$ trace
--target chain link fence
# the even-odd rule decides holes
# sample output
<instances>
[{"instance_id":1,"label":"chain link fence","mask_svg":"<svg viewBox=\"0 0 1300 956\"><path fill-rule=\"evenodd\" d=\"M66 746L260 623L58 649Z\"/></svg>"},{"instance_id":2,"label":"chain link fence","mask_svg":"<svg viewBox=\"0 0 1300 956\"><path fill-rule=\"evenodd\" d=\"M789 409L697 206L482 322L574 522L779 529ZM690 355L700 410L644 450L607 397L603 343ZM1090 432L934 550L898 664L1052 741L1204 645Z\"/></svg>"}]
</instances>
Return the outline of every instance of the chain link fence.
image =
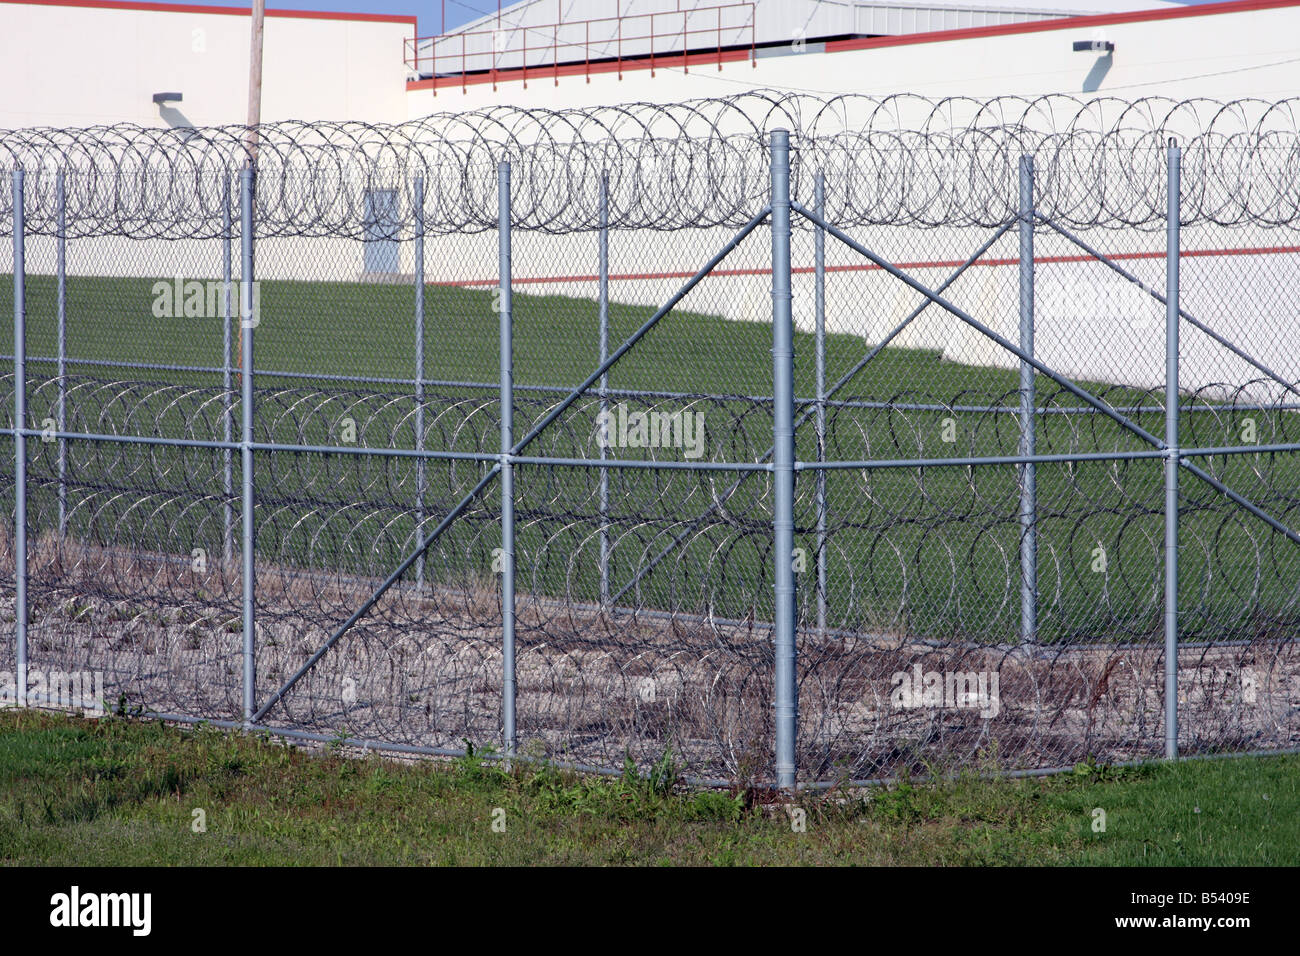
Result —
<instances>
[{"instance_id":1,"label":"chain link fence","mask_svg":"<svg viewBox=\"0 0 1300 956\"><path fill-rule=\"evenodd\" d=\"M281 123L255 128L0 131L0 295L15 306L0 400L15 453L0 476L4 702L130 711L414 753L483 753L613 772L671 757L691 780L722 784L828 786L952 768L1041 772L1081 761L1290 749L1300 745L1300 362L1288 334L1300 309L1300 103L1002 99L983 101L747 94L729 99L554 112L501 108L390 125Z\"/></svg>"}]
</instances>

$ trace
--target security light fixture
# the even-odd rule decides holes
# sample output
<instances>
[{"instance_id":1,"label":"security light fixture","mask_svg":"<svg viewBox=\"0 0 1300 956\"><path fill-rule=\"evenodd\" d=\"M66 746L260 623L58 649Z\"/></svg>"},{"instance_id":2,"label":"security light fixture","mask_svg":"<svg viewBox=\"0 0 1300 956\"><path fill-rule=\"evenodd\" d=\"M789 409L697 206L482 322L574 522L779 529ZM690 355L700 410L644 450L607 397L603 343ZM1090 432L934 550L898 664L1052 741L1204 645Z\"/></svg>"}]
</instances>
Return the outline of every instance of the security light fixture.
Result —
<instances>
[{"instance_id":1,"label":"security light fixture","mask_svg":"<svg viewBox=\"0 0 1300 956\"><path fill-rule=\"evenodd\" d=\"M1086 40L1082 41L1074 41L1072 46L1073 52L1092 52L1108 54L1114 53L1115 45L1113 41L1093 40Z\"/></svg>"},{"instance_id":2,"label":"security light fixture","mask_svg":"<svg viewBox=\"0 0 1300 956\"><path fill-rule=\"evenodd\" d=\"M181 92L159 92L152 95L152 101L161 106L168 102L182 102L183 98Z\"/></svg>"}]
</instances>

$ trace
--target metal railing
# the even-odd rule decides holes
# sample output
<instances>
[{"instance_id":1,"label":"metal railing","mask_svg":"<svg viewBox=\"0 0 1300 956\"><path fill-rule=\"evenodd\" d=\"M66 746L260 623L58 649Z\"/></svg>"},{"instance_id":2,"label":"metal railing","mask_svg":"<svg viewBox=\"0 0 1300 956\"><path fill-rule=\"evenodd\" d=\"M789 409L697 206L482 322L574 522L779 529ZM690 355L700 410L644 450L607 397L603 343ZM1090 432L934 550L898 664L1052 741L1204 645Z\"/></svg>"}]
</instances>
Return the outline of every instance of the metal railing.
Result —
<instances>
[{"instance_id":1,"label":"metal railing","mask_svg":"<svg viewBox=\"0 0 1300 956\"><path fill-rule=\"evenodd\" d=\"M415 73L467 83L473 75L485 76L495 83L502 78L519 79L526 84L530 76L549 76L556 80L563 72L590 77L592 66L610 65L621 73L625 64L645 65L653 74L657 66L681 64L688 72L692 58L706 64L711 57L721 70L724 59L738 52L752 61L756 52L755 3L749 2L541 24L500 25L496 28L408 39L404 41L404 64Z\"/></svg>"}]
</instances>

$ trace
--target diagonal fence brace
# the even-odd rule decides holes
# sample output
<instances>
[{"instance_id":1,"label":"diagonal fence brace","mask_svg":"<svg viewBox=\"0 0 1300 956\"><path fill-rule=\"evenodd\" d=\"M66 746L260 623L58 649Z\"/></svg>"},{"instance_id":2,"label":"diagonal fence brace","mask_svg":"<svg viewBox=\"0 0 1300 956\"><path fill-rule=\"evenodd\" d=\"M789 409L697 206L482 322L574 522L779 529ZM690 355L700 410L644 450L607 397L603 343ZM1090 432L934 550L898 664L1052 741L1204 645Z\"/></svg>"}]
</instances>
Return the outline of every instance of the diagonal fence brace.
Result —
<instances>
[{"instance_id":1,"label":"diagonal fence brace","mask_svg":"<svg viewBox=\"0 0 1300 956\"><path fill-rule=\"evenodd\" d=\"M265 704L253 714L249 722L257 723L272 709L299 680L309 672L355 623L369 611L379 600L427 550L440 535L451 525L488 486L501 470L500 464L495 464L443 519L418 548L405 558L402 562L376 590L286 682L270 696Z\"/></svg>"},{"instance_id":2,"label":"diagonal fence brace","mask_svg":"<svg viewBox=\"0 0 1300 956\"><path fill-rule=\"evenodd\" d=\"M1261 507L1200 467L1186 460L1186 456L1179 454L1179 464L1192 474L1294 543L1300 545L1300 534L1270 515ZM1037 215L1037 219L1090 256L1142 290L1159 303L1168 307L1168 300L1165 294L1145 284L1130 271L1071 231L1047 217ZM1179 306L1178 316L1278 384L1299 396L1300 389L1276 372Z\"/></svg>"},{"instance_id":3,"label":"diagonal fence brace","mask_svg":"<svg viewBox=\"0 0 1300 956\"><path fill-rule=\"evenodd\" d=\"M722 508L754 472L750 472L739 478L709 505L705 512L697 517L653 558L638 570L631 580L609 599L610 604L616 603L673 553L711 517ZM927 298L877 343L821 397L821 402L827 402L858 375L864 368L934 302ZM946 278L936 291L943 292L980 259L1017 223L1013 220L998 228L992 236ZM816 415L816 404L805 409L793 424L796 431ZM767 461L774 453L774 445L770 447L757 459L759 463Z\"/></svg>"},{"instance_id":4,"label":"diagonal fence brace","mask_svg":"<svg viewBox=\"0 0 1300 956\"><path fill-rule=\"evenodd\" d=\"M1057 384L1153 446L1162 449L1166 447L1163 441L1137 424L1102 400L1058 373L956 305L907 274L896 266L874 253L839 229L827 223L815 213L796 202L792 202L793 209L890 274L984 335Z\"/></svg>"},{"instance_id":5,"label":"diagonal fence brace","mask_svg":"<svg viewBox=\"0 0 1300 956\"><path fill-rule=\"evenodd\" d=\"M960 319L975 328L1037 370L1118 423L1161 450L1168 450L1167 444L1112 408L1106 403L1049 368L1041 362L1026 354L1014 344L896 267L870 251L837 228L826 223L813 212L793 202L792 208L843 242ZM1300 535L1270 515L1259 506L1197 466L1186 461L1179 455L1179 462L1183 467L1296 544L1300 544Z\"/></svg>"},{"instance_id":6,"label":"diagonal fence brace","mask_svg":"<svg viewBox=\"0 0 1300 956\"><path fill-rule=\"evenodd\" d=\"M1162 305L1168 305L1166 296L1157 289L1147 286L1131 272L1072 232L1049 218L1039 215L1037 219L1102 264L1136 286ZM1300 389L1227 338L1214 330L1205 323L1190 314L1180 306L1178 312L1179 317L1260 372L1294 394L1300 395Z\"/></svg>"},{"instance_id":7,"label":"diagonal fence brace","mask_svg":"<svg viewBox=\"0 0 1300 956\"><path fill-rule=\"evenodd\" d=\"M770 215L771 205L765 205L699 270L694 274L650 317L588 377L545 415L502 459L507 460L522 451L596 383L653 328L680 303L682 299L716 268ZM458 518L502 471L501 462L493 466L439 523L429 535L370 596L250 718L250 723L258 722L270 711L379 600Z\"/></svg>"},{"instance_id":8,"label":"diagonal fence brace","mask_svg":"<svg viewBox=\"0 0 1300 956\"><path fill-rule=\"evenodd\" d=\"M1244 509L1296 544L1300 546L1300 535L1277 519L1268 514L1265 510L1200 467L1186 460L1184 454L1179 454L1179 463L1183 468L1200 479Z\"/></svg>"}]
</instances>

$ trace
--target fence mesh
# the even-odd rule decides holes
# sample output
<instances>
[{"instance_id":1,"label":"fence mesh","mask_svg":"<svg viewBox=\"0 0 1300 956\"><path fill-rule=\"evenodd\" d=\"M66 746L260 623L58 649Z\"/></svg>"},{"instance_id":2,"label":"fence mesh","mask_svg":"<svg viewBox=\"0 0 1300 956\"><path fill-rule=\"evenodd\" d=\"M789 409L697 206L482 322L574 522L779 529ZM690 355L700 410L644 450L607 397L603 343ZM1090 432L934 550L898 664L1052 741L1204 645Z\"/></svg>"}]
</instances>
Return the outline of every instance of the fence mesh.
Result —
<instances>
[{"instance_id":1,"label":"fence mesh","mask_svg":"<svg viewBox=\"0 0 1300 956\"><path fill-rule=\"evenodd\" d=\"M67 675L96 674L111 706L434 753L486 746L606 771L671 755L694 778L776 784L783 706L779 565L793 566L797 779L822 784L952 767L1035 769L1166 754L1166 534L1177 519L1177 746L1181 753L1288 749L1300 743L1296 473L1300 369L1285 332L1300 306L1296 102L942 100L749 95L685 104L551 112L497 109L390 126L307 124L173 131L133 128L1 131L0 296L21 306L21 343L4 331L3 424L22 452L1 475L0 601L5 610L0 669L15 679L24 655L32 700L54 704ZM774 357L773 287L788 267L793 313L793 555L777 554L780 353ZM1168 508L1167 147L1172 136L1181 154L1177 509ZM790 263L774 255L771 132L792 130ZM257 140L250 234L244 235L241 173ZM501 162L510 166L508 230L499 230ZM26 610L19 608L19 540L26 550ZM512 338L503 387L503 314ZM27 526L14 526L21 476Z\"/></svg>"}]
</instances>

